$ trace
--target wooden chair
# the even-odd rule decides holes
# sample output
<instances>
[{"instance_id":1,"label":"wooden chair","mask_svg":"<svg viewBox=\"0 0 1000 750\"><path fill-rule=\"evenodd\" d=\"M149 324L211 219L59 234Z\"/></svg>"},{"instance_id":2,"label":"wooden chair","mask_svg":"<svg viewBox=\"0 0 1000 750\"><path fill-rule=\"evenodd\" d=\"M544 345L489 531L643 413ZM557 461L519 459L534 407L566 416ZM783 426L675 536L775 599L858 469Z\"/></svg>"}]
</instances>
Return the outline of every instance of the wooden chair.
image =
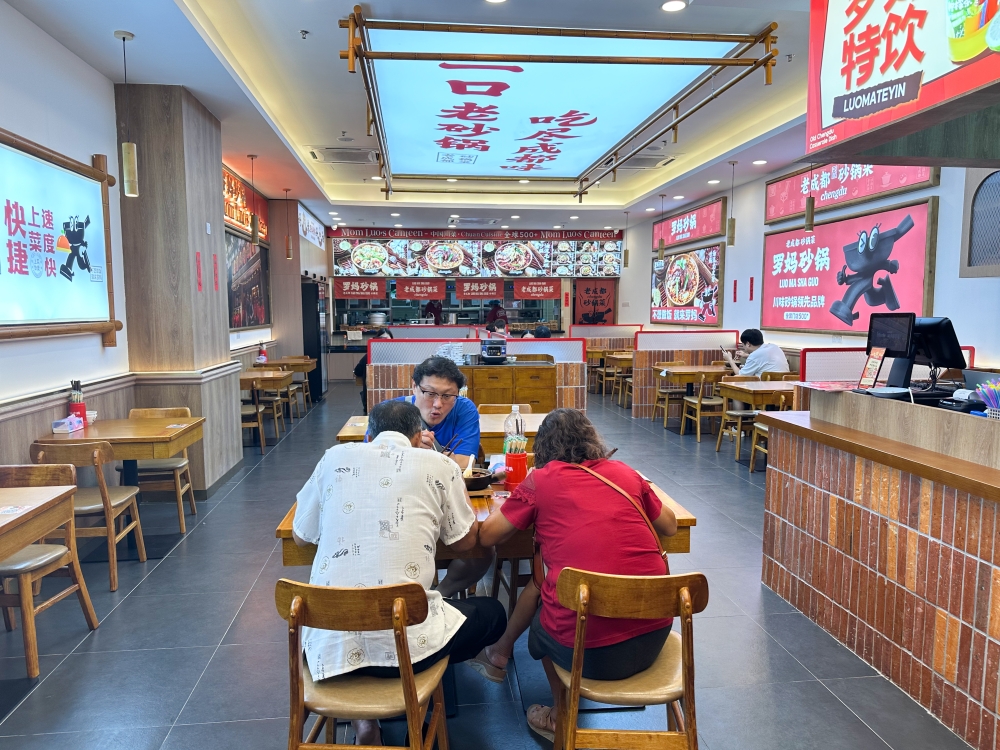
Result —
<instances>
[{"instance_id":1,"label":"wooden chair","mask_svg":"<svg viewBox=\"0 0 1000 750\"><path fill-rule=\"evenodd\" d=\"M593 573L565 567L558 577L557 595L561 605L578 613L571 671L552 665L565 690L557 719L556 735L563 738L563 749L597 748L694 750L698 747L695 705L693 614L703 612L709 600L708 582L702 573L648 577L621 576ZM624 680L606 681L582 678L587 625L589 615L630 619L653 619L680 617L682 632L672 631L654 664L648 669ZM667 731L581 729L576 726L580 697L611 705L667 705Z\"/></svg>"},{"instance_id":2,"label":"wooden chair","mask_svg":"<svg viewBox=\"0 0 1000 750\"><path fill-rule=\"evenodd\" d=\"M588 392L596 392L597 386L597 373L604 365L603 358L604 350L596 349L588 349L586 353L587 355L587 368L588 380L587 384Z\"/></svg>"},{"instance_id":3,"label":"wooden chair","mask_svg":"<svg viewBox=\"0 0 1000 750\"><path fill-rule=\"evenodd\" d=\"M597 369L596 382L595 386L600 386L602 396L607 395L607 387L610 381L612 385L612 396L613 394L613 387L618 368L615 366L608 365L607 360L608 356L613 356L619 352L605 351L601 366Z\"/></svg>"},{"instance_id":4,"label":"wooden chair","mask_svg":"<svg viewBox=\"0 0 1000 750\"><path fill-rule=\"evenodd\" d=\"M776 372L766 371L768 372L762 372L760 376L760 380L766 382L792 380L799 380L798 373Z\"/></svg>"},{"instance_id":5,"label":"wooden chair","mask_svg":"<svg viewBox=\"0 0 1000 750\"><path fill-rule=\"evenodd\" d=\"M177 504L180 534L186 533L186 527L184 503L184 495L188 494L188 502L192 515L198 514L192 483L188 453L185 447L180 456L164 459L145 459L137 461L139 478L139 491L174 491ZM136 408L129 411L129 419L152 418L191 418L189 407L169 407L167 408Z\"/></svg>"},{"instance_id":6,"label":"wooden chair","mask_svg":"<svg viewBox=\"0 0 1000 750\"><path fill-rule=\"evenodd\" d=\"M71 516L65 531L66 544L28 543L35 540L25 540L26 546L6 559L0 560L0 578L3 588L0 598L5 628L9 633L16 628L13 608L20 608L27 674L32 679L39 677L39 658L34 617L75 592L90 630L96 629L99 625L80 566L76 545L75 522ZM77 476L73 465L14 465L0 467L0 488L75 485ZM69 577L71 584L38 605L34 605L33 590L48 575ZM17 582L17 594L11 592L13 580Z\"/></svg>"},{"instance_id":7,"label":"wooden chair","mask_svg":"<svg viewBox=\"0 0 1000 750\"><path fill-rule=\"evenodd\" d=\"M801 380L799 373L789 373L782 376L781 380L785 382L796 382Z\"/></svg>"},{"instance_id":8,"label":"wooden chair","mask_svg":"<svg viewBox=\"0 0 1000 750\"><path fill-rule=\"evenodd\" d=\"M477 408L480 414L509 414L512 410L512 404L479 404ZM531 404L518 404L520 413L523 414L528 414L532 413Z\"/></svg>"},{"instance_id":9,"label":"wooden chair","mask_svg":"<svg viewBox=\"0 0 1000 750\"><path fill-rule=\"evenodd\" d=\"M136 498L140 488L129 486L107 486L102 466L115 461L113 448L107 441L67 444L31 444L30 457L34 464L71 464L78 468L88 466L95 469L97 487L78 488L74 497L74 514L78 517L104 516L104 526L77 526L76 537L106 537L109 563L110 591L116 591L118 587L117 543L133 531L140 563L147 560ZM123 517L126 513L130 518L127 524Z\"/></svg>"},{"instance_id":10,"label":"wooden chair","mask_svg":"<svg viewBox=\"0 0 1000 750\"><path fill-rule=\"evenodd\" d=\"M520 588L531 580L531 572L523 577L520 571L521 560L533 561L534 551L533 541L516 537L512 539L497 545L493 573L491 597L497 600L501 586L508 592L508 617L512 616ZM534 453L526 453L526 465L529 469L534 467ZM503 571L503 563L508 561L510 569L510 577L505 577Z\"/></svg>"},{"instance_id":11,"label":"wooden chair","mask_svg":"<svg viewBox=\"0 0 1000 750\"><path fill-rule=\"evenodd\" d=\"M614 365L610 368L612 371L612 396L613 400L618 400L620 405L622 401L621 396L624 389L624 383L626 379L631 377L632 369L631 365ZM632 352L616 352L611 356L627 356Z\"/></svg>"},{"instance_id":12,"label":"wooden chair","mask_svg":"<svg viewBox=\"0 0 1000 750\"><path fill-rule=\"evenodd\" d=\"M724 367L729 367L729 363L725 360L716 360L711 362L712 366L719 367L719 366Z\"/></svg>"},{"instance_id":13,"label":"wooden chair","mask_svg":"<svg viewBox=\"0 0 1000 750\"><path fill-rule=\"evenodd\" d=\"M621 383L619 405L626 409L630 408L633 394L633 374L629 374L619 379Z\"/></svg>"},{"instance_id":14,"label":"wooden chair","mask_svg":"<svg viewBox=\"0 0 1000 750\"><path fill-rule=\"evenodd\" d=\"M439 750L449 750L443 689L440 683L450 658L444 657L427 670L414 676L405 628L426 620L428 608L426 591L417 583L359 589L316 586L282 579L276 583L275 600L279 615L289 623L290 715L288 750L325 749L334 745L336 719L385 719L406 714L411 750L431 750L436 741ZM301 629L305 627L342 631L367 631L390 630L394 631L400 678L380 678L349 673L314 682L303 655ZM318 718L306 739L302 741L304 726L310 714L317 714ZM424 720L432 697L434 702L425 741ZM316 740L325 725L327 744L317 744Z\"/></svg>"},{"instance_id":15,"label":"wooden chair","mask_svg":"<svg viewBox=\"0 0 1000 750\"><path fill-rule=\"evenodd\" d=\"M251 385L251 403L247 403L241 404L241 435L243 429L258 429L261 453L265 454L266 441L263 423L263 413L265 409L264 405L259 402L259 397L257 388L258 384L255 380Z\"/></svg>"},{"instance_id":16,"label":"wooden chair","mask_svg":"<svg viewBox=\"0 0 1000 750\"><path fill-rule=\"evenodd\" d=\"M720 452L723 435L728 433L735 444L735 456L737 461L741 458L742 438L744 431L751 432L757 411L752 409L748 410L725 409L723 414L717 439L716 452ZM724 376L720 382L739 382L760 381L756 376Z\"/></svg>"},{"instance_id":17,"label":"wooden chair","mask_svg":"<svg viewBox=\"0 0 1000 750\"><path fill-rule=\"evenodd\" d=\"M306 407L304 393L304 382L307 382L308 378L303 381L298 381L294 380L287 388L287 394L289 401L295 403L296 418L301 418L299 407L299 398L302 397L302 412L304 412ZM280 368L284 371L294 371L290 365L284 365ZM289 405L289 419L291 419L291 409Z\"/></svg>"},{"instance_id":18,"label":"wooden chair","mask_svg":"<svg viewBox=\"0 0 1000 750\"><path fill-rule=\"evenodd\" d=\"M754 428L751 445L749 468L750 473L754 473L757 453L761 453L766 456L768 455L767 442L768 434L769 430L768 426L760 423L755 423Z\"/></svg>"},{"instance_id":19,"label":"wooden chair","mask_svg":"<svg viewBox=\"0 0 1000 750\"><path fill-rule=\"evenodd\" d=\"M287 431L284 418L284 406L288 399L282 397L279 392L265 392L258 397L258 403L262 407L265 414L269 413L272 418L274 429L276 443L280 436L282 430ZM291 413L289 408L289 420L291 420ZM279 431L279 419L281 423L281 428Z\"/></svg>"},{"instance_id":20,"label":"wooden chair","mask_svg":"<svg viewBox=\"0 0 1000 750\"><path fill-rule=\"evenodd\" d=\"M672 403L682 404L687 390L682 386L677 386L671 383L667 376L660 374L663 368L674 366L682 366L685 362L678 360L674 361L657 362L654 366L653 375L657 382L657 388L651 420L655 422L658 409L664 409L663 425L666 429L669 413L669 408Z\"/></svg>"},{"instance_id":21,"label":"wooden chair","mask_svg":"<svg viewBox=\"0 0 1000 750\"><path fill-rule=\"evenodd\" d=\"M681 425L680 434L685 434L686 426L688 420L694 421L696 430L697 442L701 443L701 418L706 417L713 419L722 419L724 402L722 398L714 395L705 397L706 375L703 373L695 396L684 396L682 403Z\"/></svg>"}]
</instances>

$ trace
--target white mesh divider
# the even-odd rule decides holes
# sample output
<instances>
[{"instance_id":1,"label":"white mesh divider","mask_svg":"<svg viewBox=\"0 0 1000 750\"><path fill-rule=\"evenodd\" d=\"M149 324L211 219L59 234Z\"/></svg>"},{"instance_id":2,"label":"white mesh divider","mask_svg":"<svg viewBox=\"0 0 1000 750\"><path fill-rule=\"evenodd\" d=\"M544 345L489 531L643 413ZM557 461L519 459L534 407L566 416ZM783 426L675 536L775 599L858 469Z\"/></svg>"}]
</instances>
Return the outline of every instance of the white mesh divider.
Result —
<instances>
[{"instance_id":1,"label":"white mesh divider","mask_svg":"<svg viewBox=\"0 0 1000 750\"><path fill-rule=\"evenodd\" d=\"M636 349L641 350L704 350L713 349L723 346L730 348L738 344L738 332L734 330L711 331L638 331Z\"/></svg>"},{"instance_id":2,"label":"white mesh divider","mask_svg":"<svg viewBox=\"0 0 1000 750\"><path fill-rule=\"evenodd\" d=\"M388 326L395 339L430 339L453 340L467 338L470 331L476 327L460 325L455 326L447 325L413 325L411 326Z\"/></svg>"},{"instance_id":3,"label":"white mesh divider","mask_svg":"<svg viewBox=\"0 0 1000 750\"><path fill-rule=\"evenodd\" d=\"M514 356L526 354L544 354L552 356L555 362L585 362L585 342L581 339L512 339L507 341L507 354Z\"/></svg>"},{"instance_id":4,"label":"white mesh divider","mask_svg":"<svg viewBox=\"0 0 1000 750\"><path fill-rule=\"evenodd\" d=\"M800 354L800 373L803 381L833 381L842 382L859 380L867 359L865 348L853 349L839 349L803 349ZM888 374L888 369L883 364L883 373Z\"/></svg>"},{"instance_id":5,"label":"white mesh divider","mask_svg":"<svg viewBox=\"0 0 1000 750\"><path fill-rule=\"evenodd\" d=\"M571 325L569 331L569 338L620 338L625 337L630 338L642 329L642 325Z\"/></svg>"},{"instance_id":6,"label":"white mesh divider","mask_svg":"<svg viewBox=\"0 0 1000 750\"><path fill-rule=\"evenodd\" d=\"M481 345L478 340L419 340L408 341L381 339L373 339L370 343L371 355L369 359L369 364L418 364L429 357L434 356L443 345L450 343L457 343L462 345L463 354L480 354Z\"/></svg>"}]
</instances>

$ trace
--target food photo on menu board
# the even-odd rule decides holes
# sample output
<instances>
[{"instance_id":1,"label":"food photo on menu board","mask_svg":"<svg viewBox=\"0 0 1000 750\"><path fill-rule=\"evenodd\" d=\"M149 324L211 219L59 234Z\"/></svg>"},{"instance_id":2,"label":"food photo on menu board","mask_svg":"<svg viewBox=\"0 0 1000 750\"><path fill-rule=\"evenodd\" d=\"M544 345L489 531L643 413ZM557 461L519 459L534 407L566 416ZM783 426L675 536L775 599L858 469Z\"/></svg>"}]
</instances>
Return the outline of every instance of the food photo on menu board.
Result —
<instances>
[{"instance_id":1,"label":"food photo on menu board","mask_svg":"<svg viewBox=\"0 0 1000 750\"><path fill-rule=\"evenodd\" d=\"M457 240L432 240L420 239L407 242L408 255L407 276L473 276L479 274L479 243L473 241Z\"/></svg>"},{"instance_id":2,"label":"food photo on menu board","mask_svg":"<svg viewBox=\"0 0 1000 750\"><path fill-rule=\"evenodd\" d=\"M528 241L486 240L481 243L481 275L485 277L494 276L515 277L541 277L549 275L551 243L547 241L533 240Z\"/></svg>"},{"instance_id":3,"label":"food photo on menu board","mask_svg":"<svg viewBox=\"0 0 1000 750\"><path fill-rule=\"evenodd\" d=\"M650 323L679 323L689 325L718 326L721 322L721 301L719 292L724 264L724 245L717 244L711 246L666 256L663 260L654 259L652 273Z\"/></svg>"},{"instance_id":4,"label":"food photo on menu board","mask_svg":"<svg viewBox=\"0 0 1000 750\"><path fill-rule=\"evenodd\" d=\"M812 234L801 228L765 234L763 278L762 328L838 333L867 331L870 315L875 312L914 312L919 316L931 314L933 294L931 269L933 261L936 230L937 201L936 197L923 202L816 224Z\"/></svg>"},{"instance_id":5,"label":"food photo on menu board","mask_svg":"<svg viewBox=\"0 0 1000 750\"><path fill-rule=\"evenodd\" d=\"M586 241L577 243L577 276L582 278L595 277L611 277L620 275L621 255L620 243L613 241Z\"/></svg>"},{"instance_id":6,"label":"food photo on menu board","mask_svg":"<svg viewBox=\"0 0 1000 750\"><path fill-rule=\"evenodd\" d=\"M380 241L361 239L334 239L333 252L335 275L342 276L407 276L407 241L403 240Z\"/></svg>"}]
</instances>

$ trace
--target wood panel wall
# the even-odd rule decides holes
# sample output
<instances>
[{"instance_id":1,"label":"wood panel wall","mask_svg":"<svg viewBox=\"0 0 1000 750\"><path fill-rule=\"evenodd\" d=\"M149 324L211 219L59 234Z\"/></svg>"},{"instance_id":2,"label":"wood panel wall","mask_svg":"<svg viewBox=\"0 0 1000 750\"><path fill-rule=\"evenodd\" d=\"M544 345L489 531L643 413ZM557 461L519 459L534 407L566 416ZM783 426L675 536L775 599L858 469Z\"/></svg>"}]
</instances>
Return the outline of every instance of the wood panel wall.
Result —
<instances>
[{"instance_id":1,"label":"wood panel wall","mask_svg":"<svg viewBox=\"0 0 1000 750\"><path fill-rule=\"evenodd\" d=\"M272 247L270 254L270 270L272 337L281 343L282 356L295 356L304 354L301 290L300 239L298 231L298 207L296 201L287 201L288 221L286 225L286 200L270 200L269 205L270 235ZM286 232L292 237L293 257L290 261L286 259L285 240Z\"/></svg>"}]
</instances>

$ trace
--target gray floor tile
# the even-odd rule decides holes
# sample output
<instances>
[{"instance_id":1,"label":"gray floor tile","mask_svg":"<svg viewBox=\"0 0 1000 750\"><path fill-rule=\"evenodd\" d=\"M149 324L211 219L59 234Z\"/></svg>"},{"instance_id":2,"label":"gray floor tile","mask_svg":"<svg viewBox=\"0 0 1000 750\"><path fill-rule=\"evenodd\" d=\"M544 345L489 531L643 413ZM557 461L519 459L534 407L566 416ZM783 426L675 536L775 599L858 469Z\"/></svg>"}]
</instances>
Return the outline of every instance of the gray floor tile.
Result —
<instances>
[{"instance_id":1,"label":"gray floor tile","mask_svg":"<svg viewBox=\"0 0 1000 750\"><path fill-rule=\"evenodd\" d=\"M90 632L82 611L75 595L58 603L48 610L37 615L35 620L37 645L40 655L69 654ZM0 659L11 657L22 658L24 653L20 614L20 610L15 609L16 629L10 632L0 628Z\"/></svg>"},{"instance_id":2,"label":"gray floor tile","mask_svg":"<svg viewBox=\"0 0 1000 750\"><path fill-rule=\"evenodd\" d=\"M502 683L497 684L485 679L465 663L454 664L457 700L458 705L490 704L504 702L513 702L513 696L509 682L512 678L512 669L508 674L507 679Z\"/></svg>"},{"instance_id":3,"label":"gray floor tile","mask_svg":"<svg viewBox=\"0 0 1000 750\"><path fill-rule=\"evenodd\" d=\"M751 567L713 569L709 578L710 590L720 590L745 612L751 614L786 612L795 612L794 607L760 582L760 563Z\"/></svg>"},{"instance_id":4,"label":"gray floor tile","mask_svg":"<svg viewBox=\"0 0 1000 750\"><path fill-rule=\"evenodd\" d=\"M747 616L696 619L694 626L695 656L699 686L710 687L743 686L777 682L790 682L813 679L809 673L780 645Z\"/></svg>"},{"instance_id":5,"label":"gray floor tile","mask_svg":"<svg viewBox=\"0 0 1000 750\"><path fill-rule=\"evenodd\" d=\"M262 643L282 643L287 645L288 631L287 623L279 615L276 608L274 596L274 585L272 582L267 588L255 588L247 595L223 641L226 645Z\"/></svg>"},{"instance_id":6,"label":"gray floor tile","mask_svg":"<svg viewBox=\"0 0 1000 750\"><path fill-rule=\"evenodd\" d=\"M169 727L142 728L39 734L9 737L0 737L0 750L156 750L161 747ZM0 724L0 734L4 730Z\"/></svg>"},{"instance_id":7,"label":"gray floor tile","mask_svg":"<svg viewBox=\"0 0 1000 750\"><path fill-rule=\"evenodd\" d=\"M877 672L800 612L777 614L765 614L755 616L756 621L818 679L857 677L868 677Z\"/></svg>"},{"instance_id":8,"label":"gray floor tile","mask_svg":"<svg viewBox=\"0 0 1000 750\"><path fill-rule=\"evenodd\" d=\"M38 678L28 678L26 663L23 657L14 657L0 658L0 717L5 716L19 704L40 681L49 675L65 657L60 655L39 656L39 664L40 674Z\"/></svg>"},{"instance_id":9,"label":"gray floor tile","mask_svg":"<svg viewBox=\"0 0 1000 750\"><path fill-rule=\"evenodd\" d=\"M184 725L174 725L161 750L274 750L287 747L289 720L287 718Z\"/></svg>"},{"instance_id":10,"label":"gray floor tile","mask_svg":"<svg viewBox=\"0 0 1000 750\"><path fill-rule=\"evenodd\" d=\"M265 551L255 551L244 554L219 554L212 556L183 556L164 559L138 587L132 595L137 596L244 591L250 591L270 553L270 548Z\"/></svg>"}]
</instances>

